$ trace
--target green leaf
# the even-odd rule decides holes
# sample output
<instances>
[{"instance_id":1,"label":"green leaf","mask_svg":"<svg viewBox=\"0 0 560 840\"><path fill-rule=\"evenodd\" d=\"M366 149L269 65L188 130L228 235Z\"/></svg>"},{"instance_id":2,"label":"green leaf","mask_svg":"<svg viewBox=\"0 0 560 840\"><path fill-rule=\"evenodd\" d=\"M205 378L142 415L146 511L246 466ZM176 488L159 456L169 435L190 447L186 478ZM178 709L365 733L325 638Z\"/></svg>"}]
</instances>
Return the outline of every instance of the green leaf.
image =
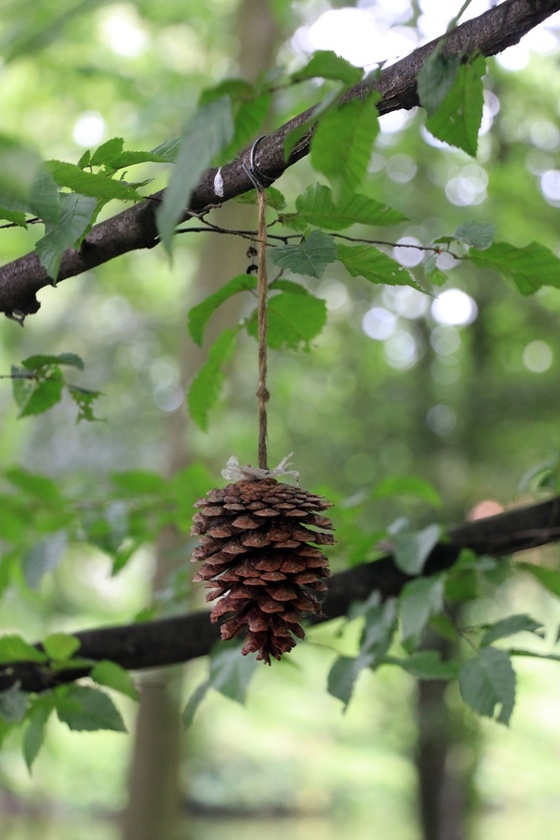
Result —
<instances>
[{"instance_id":1,"label":"green leaf","mask_svg":"<svg viewBox=\"0 0 560 840\"><path fill-rule=\"evenodd\" d=\"M430 116L435 113L454 85L460 65L460 59L456 56L446 56L436 49L426 57L417 77L417 89L420 102Z\"/></svg>"},{"instance_id":2,"label":"green leaf","mask_svg":"<svg viewBox=\"0 0 560 840\"><path fill-rule=\"evenodd\" d=\"M441 659L441 652L434 650L423 650L416 651L406 658L402 658L390 656L385 657L386 664L390 664L397 665L418 679L431 680L449 680L457 678L458 667L456 663L452 662L443 662Z\"/></svg>"},{"instance_id":3,"label":"green leaf","mask_svg":"<svg viewBox=\"0 0 560 840\"><path fill-rule=\"evenodd\" d=\"M36 698L32 703L27 713L28 723L23 736L23 755L28 769L30 773L34 762L44 742L46 727L47 722L54 707L53 697L48 694Z\"/></svg>"},{"instance_id":4,"label":"green leaf","mask_svg":"<svg viewBox=\"0 0 560 840\"><path fill-rule=\"evenodd\" d=\"M428 557L440 538L441 532L440 526L436 524L430 524L420 531L413 533L397 533L394 537L394 556L396 565L405 573L411 575L416 575L420 574Z\"/></svg>"},{"instance_id":5,"label":"green leaf","mask_svg":"<svg viewBox=\"0 0 560 840\"><path fill-rule=\"evenodd\" d=\"M203 342L205 328L212 315L221 304L235 294L245 290L252 290L256 288L257 281L254 276L246 274L242 274L235 277L227 283L218 291L210 295L200 303L191 308L188 315L188 326L189 332L193 340L200 346Z\"/></svg>"},{"instance_id":6,"label":"green leaf","mask_svg":"<svg viewBox=\"0 0 560 840\"><path fill-rule=\"evenodd\" d=\"M492 647L486 647L481 651L480 655L464 664L459 671L459 686L461 695L464 701L478 714L492 718L496 717L498 722L508 725L515 702L516 686L516 676L512 666L510 656L505 652Z\"/></svg>"},{"instance_id":7,"label":"green leaf","mask_svg":"<svg viewBox=\"0 0 560 840\"><path fill-rule=\"evenodd\" d=\"M241 704L245 703L248 685L254 674L258 663L254 657L241 655L238 643L231 646L220 645L210 659L209 672L210 686L225 696Z\"/></svg>"},{"instance_id":8,"label":"green leaf","mask_svg":"<svg viewBox=\"0 0 560 840\"><path fill-rule=\"evenodd\" d=\"M129 673L124 669L115 663L107 660L103 660L95 665L91 673L91 678L96 682L126 695L135 700L139 700L139 694Z\"/></svg>"},{"instance_id":9,"label":"green leaf","mask_svg":"<svg viewBox=\"0 0 560 840\"><path fill-rule=\"evenodd\" d=\"M477 266L483 268L492 268L514 282L521 294L530 295L545 285L560 288L560 259L551 251L540 243L533 242L524 247L519 248L504 242L495 242L484 251L474 250L469 251L469 258Z\"/></svg>"},{"instance_id":10,"label":"green leaf","mask_svg":"<svg viewBox=\"0 0 560 840\"><path fill-rule=\"evenodd\" d=\"M493 224L473 221L459 225L454 233L455 239L473 247L477 249L484 250L488 248L492 245L497 227Z\"/></svg>"},{"instance_id":11,"label":"green leaf","mask_svg":"<svg viewBox=\"0 0 560 840\"><path fill-rule=\"evenodd\" d=\"M517 563L515 568L530 574L543 586L550 592L556 596L560 597L560 574L557 570L529 563Z\"/></svg>"},{"instance_id":12,"label":"green leaf","mask_svg":"<svg viewBox=\"0 0 560 840\"><path fill-rule=\"evenodd\" d=\"M363 78L363 70L353 65L345 59L330 50L319 50L314 52L308 63L302 68L291 75L290 80L295 83L314 78L320 78L343 82L347 86L355 84Z\"/></svg>"},{"instance_id":13,"label":"green leaf","mask_svg":"<svg viewBox=\"0 0 560 840\"><path fill-rule=\"evenodd\" d=\"M26 713L29 693L20 691L18 685L16 684L4 691L0 692L0 719L8 723L17 724L22 722Z\"/></svg>"},{"instance_id":14,"label":"green leaf","mask_svg":"<svg viewBox=\"0 0 560 840\"><path fill-rule=\"evenodd\" d=\"M297 218L301 218L311 225L330 230L342 230L354 224L374 225L378 226L391 225L407 219L406 215L366 195L352 194L342 196L340 200L335 203L332 192L327 186L320 184L313 184L308 187L305 192L296 199Z\"/></svg>"},{"instance_id":15,"label":"green leaf","mask_svg":"<svg viewBox=\"0 0 560 840\"><path fill-rule=\"evenodd\" d=\"M176 159L176 165L156 216L159 234L167 250L171 254L174 230L184 211L188 207L192 190L197 184L201 174L210 164L215 155L227 146L233 136L234 130L230 97L222 97L199 107L185 127Z\"/></svg>"},{"instance_id":16,"label":"green leaf","mask_svg":"<svg viewBox=\"0 0 560 840\"><path fill-rule=\"evenodd\" d=\"M12 210L5 207L0 206L0 218L14 224L25 228L27 225L27 218L26 213L22 211Z\"/></svg>"},{"instance_id":17,"label":"green leaf","mask_svg":"<svg viewBox=\"0 0 560 840\"><path fill-rule=\"evenodd\" d=\"M60 220L62 209L61 198L58 187L52 176L43 169L40 169L33 181L29 197L29 210L44 221L46 223L57 224Z\"/></svg>"},{"instance_id":18,"label":"green leaf","mask_svg":"<svg viewBox=\"0 0 560 840\"><path fill-rule=\"evenodd\" d=\"M328 674L327 687L328 693L343 702L345 708L347 707L351 699L357 677L361 671L372 664L373 659L373 655L369 654L364 654L357 657L353 657L341 656L336 659Z\"/></svg>"},{"instance_id":19,"label":"green leaf","mask_svg":"<svg viewBox=\"0 0 560 840\"><path fill-rule=\"evenodd\" d=\"M205 432L208 425L208 416L210 411L216 403L219 396L224 378L224 374L221 368L230 358L234 348L234 341L239 331L239 327L225 330L218 338L209 351L209 356L207 361L200 370L191 384L188 395L188 403L189 411L193 420Z\"/></svg>"},{"instance_id":20,"label":"green leaf","mask_svg":"<svg viewBox=\"0 0 560 840\"><path fill-rule=\"evenodd\" d=\"M418 288L409 271L392 258L373 246L367 245L350 246L340 244L336 245L337 257L352 277L360 276L376 284L407 285Z\"/></svg>"},{"instance_id":21,"label":"green leaf","mask_svg":"<svg viewBox=\"0 0 560 840\"><path fill-rule=\"evenodd\" d=\"M52 365L62 365L73 366L83 371L84 365L83 361L77 354L71 353L62 353L57 355L43 354L39 354L28 357L21 362L22 366L28 370L40 372Z\"/></svg>"},{"instance_id":22,"label":"green leaf","mask_svg":"<svg viewBox=\"0 0 560 840\"><path fill-rule=\"evenodd\" d=\"M57 224L47 223L45 227L47 233L35 244L35 249L42 264L51 280L55 282L57 277L63 253L69 248L76 247L88 229L97 207L97 199L79 194L72 193L61 196L61 213L60 220Z\"/></svg>"},{"instance_id":23,"label":"green leaf","mask_svg":"<svg viewBox=\"0 0 560 840\"><path fill-rule=\"evenodd\" d=\"M381 606L376 592L373 597L355 611L355 615L362 615L365 619L364 628L362 632L359 655L354 658L343 656L339 657L332 666L328 679L328 691L343 702L347 706L350 701L356 679L362 669L368 667L375 669L382 664L393 637L396 625L396 599L389 599Z\"/></svg>"},{"instance_id":24,"label":"green leaf","mask_svg":"<svg viewBox=\"0 0 560 840\"><path fill-rule=\"evenodd\" d=\"M52 160L44 163L45 169L59 186L65 187L82 196L92 197L106 202L112 199L131 200L142 200L143 196L132 186L121 180L114 179L104 174L86 172L77 165L60 161Z\"/></svg>"},{"instance_id":25,"label":"green leaf","mask_svg":"<svg viewBox=\"0 0 560 840\"><path fill-rule=\"evenodd\" d=\"M516 614L495 622L484 634L480 642L480 647L485 647L497 640L522 632L530 632L542 638L544 637L544 629L542 624L536 621L526 614Z\"/></svg>"},{"instance_id":26,"label":"green leaf","mask_svg":"<svg viewBox=\"0 0 560 840\"><path fill-rule=\"evenodd\" d=\"M58 718L72 730L77 731L87 731L108 730L120 732L126 732L126 728L120 714L110 697L100 690L85 686L77 685L59 687L55 691L55 705Z\"/></svg>"},{"instance_id":27,"label":"green leaf","mask_svg":"<svg viewBox=\"0 0 560 840\"><path fill-rule=\"evenodd\" d=\"M337 257L337 249L332 237L319 230L314 230L299 245L291 245L276 247L272 253L272 261L281 268L287 269L297 274L317 277L321 277L327 265L335 261Z\"/></svg>"},{"instance_id":28,"label":"green leaf","mask_svg":"<svg viewBox=\"0 0 560 840\"><path fill-rule=\"evenodd\" d=\"M374 103L379 96L373 90L369 95L332 107L321 117L311 142L311 162L316 171L323 173L342 194L349 190L354 191L363 181L370 160L373 143L379 131L378 116Z\"/></svg>"},{"instance_id":29,"label":"green leaf","mask_svg":"<svg viewBox=\"0 0 560 840\"><path fill-rule=\"evenodd\" d=\"M425 261L423 266L425 274L430 283L439 287L444 285L447 281L447 276L437 267L437 260L438 254L431 254Z\"/></svg>"},{"instance_id":30,"label":"green leaf","mask_svg":"<svg viewBox=\"0 0 560 840\"><path fill-rule=\"evenodd\" d=\"M438 139L461 149L471 156L476 156L477 151L478 133L481 124L483 104L483 90L482 77L487 69L484 57L480 55L459 66L453 85L435 112L428 116L426 127Z\"/></svg>"},{"instance_id":31,"label":"green leaf","mask_svg":"<svg viewBox=\"0 0 560 840\"><path fill-rule=\"evenodd\" d=\"M309 346L309 342L321 332L327 322L327 311L325 301L308 293L296 294L291 291L270 297L268 304L268 317L267 340L268 346L274 349L280 349L284 347L295 349ZM257 321L256 311L247 325L247 330L253 337L257 337Z\"/></svg>"},{"instance_id":32,"label":"green leaf","mask_svg":"<svg viewBox=\"0 0 560 840\"><path fill-rule=\"evenodd\" d=\"M103 395L103 392L96 390L86 389L78 386L66 384L67 390L70 396L78 408L77 422L84 420L90 422L97 422L101 419L95 416L94 402Z\"/></svg>"},{"instance_id":33,"label":"green leaf","mask_svg":"<svg viewBox=\"0 0 560 840\"><path fill-rule=\"evenodd\" d=\"M61 399L64 382L63 374L56 366L47 376L35 377L22 377L20 368L12 368L14 398L20 410L18 416L23 417L39 414L46 411L58 403Z\"/></svg>"},{"instance_id":34,"label":"green leaf","mask_svg":"<svg viewBox=\"0 0 560 840\"><path fill-rule=\"evenodd\" d=\"M46 656L34 646L26 642L21 636L14 634L8 634L0 637L0 663L4 664L12 662L25 661L42 662L46 661Z\"/></svg>"},{"instance_id":35,"label":"green leaf","mask_svg":"<svg viewBox=\"0 0 560 840\"><path fill-rule=\"evenodd\" d=\"M67 535L65 531L59 531L36 542L25 555L22 564L22 569L25 581L28 587L34 590L38 589L45 574L54 570L58 565L67 547Z\"/></svg>"},{"instance_id":36,"label":"green leaf","mask_svg":"<svg viewBox=\"0 0 560 840\"><path fill-rule=\"evenodd\" d=\"M64 633L54 633L48 635L44 640L42 644L49 658L60 662L68 660L80 649L80 642L75 636Z\"/></svg>"},{"instance_id":37,"label":"green leaf","mask_svg":"<svg viewBox=\"0 0 560 840\"><path fill-rule=\"evenodd\" d=\"M56 361L60 364L74 367L78 369L83 371L85 367L84 363L81 357L74 353L69 352L61 353L54 357Z\"/></svg>"},{"instance_id":38,"label":"green leaf","mask_svg":"<svg viewBox=\"0 0 560 840\"><path fill-rule=\"evenodd\" d=\"M5 478L11 483L26 493L40 500L45 504L49 502L55 502L57 506L63 504L63 497L56 481L40 474L32 473L20 467L11 467L4 472Z\"/></svg>"},{"instance_id":39,"label":"green leaf","mask_svg":"<svg viewBox=\"0 0 560 840\"><path fill-rule=\"evenodd\" d=\"M403 642L411 642L414 647L420 642L423 632L431 617L441 612L444 604L444 580L442 576L435 577L421 578L411 581L405 585L399 599L401 612L402 632Z\"/></svg>"},{"instance_id":40,"label":"green leaf","mask_svg":"<svg viewBox=\"0 0 560 840\"><path fill-rule=\"evenodd\" d=\"M371 499L380 499L393 496L414 497L424 501L435 507L440 507L442 504L442 498L432 483L424 479L414 476L389 476L376 485L371 495Z\"/></svg>"},{"instance_id":41,"label":"green leaf","mask_svg":"<svg viewBox=\"0 0 560 840\"><path fill-rule=\"evenodd\" d=\"M0 134L0 204L8 209L21 211L25 209L23 205L27 204L40 163L40 158L34 150L4 134Z\"/></svg>"},{"instance_id":42,"label":"green leaf","mask_svg":"<svg viewBox=\"0 0 560 840\"><path fill-rule=\"evenodd\" d=\"M210 687L210 680L207 680L198 686L188 700L182 715L182 722L185 729L189 728L193 721L195 714L207 693Z\"/></svg>"}]
</instances>

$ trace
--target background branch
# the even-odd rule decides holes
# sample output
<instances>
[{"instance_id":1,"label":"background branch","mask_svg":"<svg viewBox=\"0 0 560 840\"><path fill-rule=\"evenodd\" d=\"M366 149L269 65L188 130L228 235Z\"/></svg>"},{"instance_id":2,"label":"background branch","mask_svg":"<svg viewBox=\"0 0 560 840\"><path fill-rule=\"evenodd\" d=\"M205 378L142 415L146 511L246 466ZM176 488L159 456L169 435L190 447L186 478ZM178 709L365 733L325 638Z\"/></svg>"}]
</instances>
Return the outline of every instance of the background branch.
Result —
<instances>
[{"instance_id":1,"label":"background branch","mask_svg":"<svg viewBox=\"0 0 560 840\"><path fill-rule=\"evenodd\" d=\"M378 75L351 88L345 95L346 100L361 97L373 87L381 94L377 107L381 114L401 109L410 109L418 104L416 78L426 56L445 38L444 54L466 56L477 50L489 57L518 42L526 33L560 9L560 0L506 0L498 6L456 28L448 34L421 47L403 59L384 69ZM155 214L162 195L162 190L134 206L95 226L78 250L69 249L63 256L58 281L75 276L133 250L153 247L159 242ZM40 306L35 294L51 282L34 251L0 268L0 311L8 315L24 316L36 312ZM284 141L289 133L311 121L315 109L311 108L292 119L266 137L259 146L257 165L267 177L276 179L288 168L308 153L313 130L312 125L293 149L288 160L284 161ZM254 188L242 164L247 163L248 149L236 159L222 168L224 187L222 203ZM215 168L206 171L191 196L190 211L200 213L219 200L214 192ZM181 222L190 218L187 210Z\"/></svg>"},{"instance_id":2,"label":"background branch","mask_svg":"<svg viewBox=\"0 0 560 840\"><path fill-rule=\"evenodd\" d=\"M137 624L81 631L73 635L81 641L78 656L97 661L108 659L130 670L161 667L185 662L207 654L219 638L219 627L210 623L208 611L202 610L185 615ZM464 548L469 548L479 555L487 554L498 557L533 548L560 540L560 495L549 500L483 519L464 523L450 530L446 539L435 546L426 563L424 574L431 575L450 567ZM324 617L315 620L315 624L345 615L353 602L363 600L376 590L385 598L397 595L411 578L399 570L390 554L383 558L333 575L324 605ZM26 662L0 667L0 692L17 683L22 690L37 692L88 675L89 668L68 670L56 675L43 665Z\"/></svg>"}]
</instances>

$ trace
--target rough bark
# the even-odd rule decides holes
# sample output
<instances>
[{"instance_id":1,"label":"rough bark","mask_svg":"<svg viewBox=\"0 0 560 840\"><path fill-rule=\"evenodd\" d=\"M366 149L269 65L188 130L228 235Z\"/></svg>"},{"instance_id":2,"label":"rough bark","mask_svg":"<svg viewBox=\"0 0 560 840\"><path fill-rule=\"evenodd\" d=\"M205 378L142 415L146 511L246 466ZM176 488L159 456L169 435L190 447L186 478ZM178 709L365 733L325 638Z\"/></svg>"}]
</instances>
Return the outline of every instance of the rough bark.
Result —
<instances>
[{"instance_id":1,"label":"rough bark","mask_svg":"<svg viewBox=\"0 0 560 840\"><path fill-rule=\"evenodd\" d=\"M80 642L79 656L96 660L109 659L130 670L161 667L188 661L207 654L220 637L217 627L210 623L208 611L198 611L185 615L137 624L81 631L75 634ZM560 495L550 500L458 526L450 530L447 537L434 547L425 565L424 574L431 575L450 567L465 547L480 555L487 554L500 557L560 540ZM376 589L384 599L398 594L411 578L396 567L392 554L380 559L339 573L332 577L324 607L324 616L316 621L325 621L345 615L353 602L365 599ZM56 675L44 666L27 662L3 666L0 670L0 692L17 682L24 691L41 691L63 682L69 682L87 675L89 669L69 670Z\"/></svg>"},{"instance_id":2,"label":"rough bark","mask_svg":"<svg viewBox=\"0 0 560 840\"><path fill-rule=\"evenodd\" d=\"M560 9L560 0L506 0L498 6L459 26L449 33L419 48L403 59L385 68L376 76L354 86L346 94L346 99L361 98L374 87L381 95L376 107L382 114L401 109L410 109L418 104L416 78L426 56L445 38L443 52L449 55L467 56L477 51L487 56L496 54L516 43L529 31ZM132 250L153 247L159 243L155 214L162 195L161 190L142 202L95 226L79 250L69 249L63 256L58 281L80 274ZM268 135L259 146L255 162L269 178L277 179L287 168L308 154L313 130L313 107L295 117ZM36 298L36 292L52 283L33 251L0 268L0 312L20 318L38 311L40 305ZM188 204L191 212L198 213L254 188L242 164L247 161L248 150L244 150L236 159L222 168L224 195L219 198L214 191L215 168L205 170ZM284 157L284 141L291 131L306 124L310 127L293 149L287 161ZM190 217L186 210L183 221Z\"/></svg>"}]
</instances>

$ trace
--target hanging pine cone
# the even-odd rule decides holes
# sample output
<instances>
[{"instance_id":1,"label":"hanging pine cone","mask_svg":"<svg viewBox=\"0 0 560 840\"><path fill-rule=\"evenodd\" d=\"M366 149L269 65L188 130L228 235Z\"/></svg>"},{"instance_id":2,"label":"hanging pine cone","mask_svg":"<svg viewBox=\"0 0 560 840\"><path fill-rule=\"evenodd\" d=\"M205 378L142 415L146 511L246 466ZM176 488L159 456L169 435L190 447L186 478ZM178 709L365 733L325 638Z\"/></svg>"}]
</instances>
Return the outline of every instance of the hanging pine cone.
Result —
<instances>
[{"instance_id":1,"label":"hanging pine cone","mask_svg":"<svg viewBox=\"0 0 560 840\"><path fill-rule=\"evenodd\" d=\"M194 515L192 534L200 536L201 545L194 549L193 562L203 561L194 581L204 581L209 591L206 601L218 600L211 612L211 621L221 621L221 638L226 641L245 631L247 641L241 653L257 652L257 659L270 663L270 656L278 659L296 645L294 635L302 639L305 635L300 622L305 614L321 614L321 595L327 587L325 579L329 576L328 560L317 546L334 544L333 527L329 519L317 512L327 509L331 503L298 487L278 482L266 472L266 477L240 480L221 489L213 489L195 504L201 510Z\"/></svg>"}]
</instances>

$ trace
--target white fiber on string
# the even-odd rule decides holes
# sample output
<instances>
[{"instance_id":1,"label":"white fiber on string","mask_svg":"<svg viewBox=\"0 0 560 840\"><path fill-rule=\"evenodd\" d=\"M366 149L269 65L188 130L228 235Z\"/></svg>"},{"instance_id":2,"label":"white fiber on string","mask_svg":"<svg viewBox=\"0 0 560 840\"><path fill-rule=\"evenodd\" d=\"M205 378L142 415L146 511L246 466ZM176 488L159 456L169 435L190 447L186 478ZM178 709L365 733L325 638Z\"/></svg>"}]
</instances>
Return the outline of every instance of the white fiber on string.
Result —
<instances>
[{"instance_id":1,"label":"white fiber on string","mask_svg":"<svg viewBox=\"0 0 560 840\"><path fill-rule=\"evenodd\" d=\"M222 477L228 481L249 480L260 480L271 477L275 478L282 475L289 475L299 481L299 472L290 469L292 452L281 460L277 467L270 470L266 470L248 465L244 466L240 466L238 457L233 455L229 458L226 464L226 468L222 470Z\"/></svg>"}]
</instances>

